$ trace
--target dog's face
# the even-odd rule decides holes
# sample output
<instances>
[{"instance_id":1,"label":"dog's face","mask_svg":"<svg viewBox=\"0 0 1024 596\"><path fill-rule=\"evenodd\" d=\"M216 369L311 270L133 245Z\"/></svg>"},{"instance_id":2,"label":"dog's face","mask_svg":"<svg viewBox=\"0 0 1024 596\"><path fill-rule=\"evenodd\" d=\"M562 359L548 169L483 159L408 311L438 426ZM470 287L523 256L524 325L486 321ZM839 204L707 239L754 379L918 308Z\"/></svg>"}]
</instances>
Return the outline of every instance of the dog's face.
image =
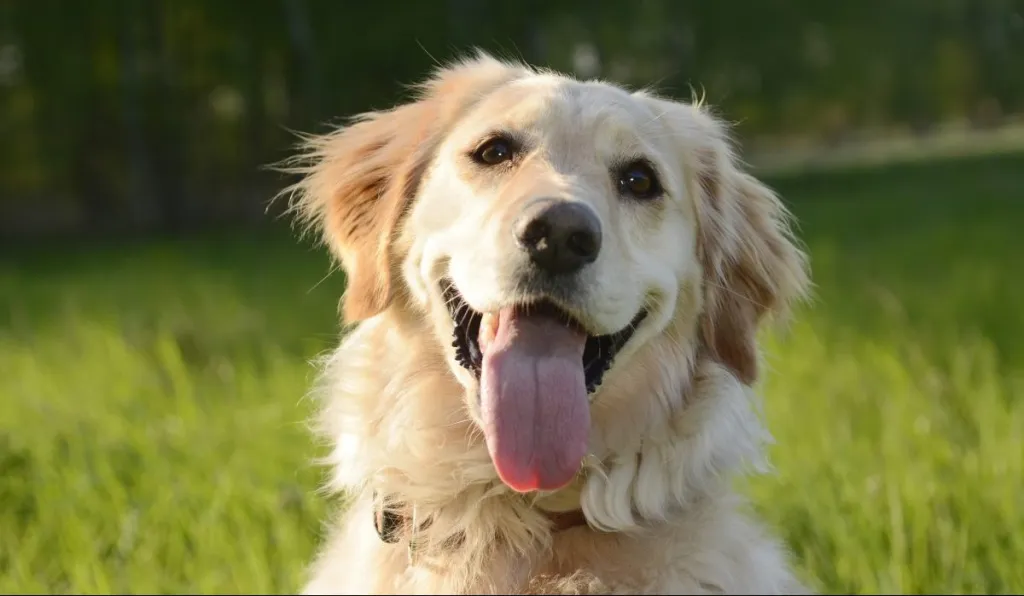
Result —
<instances>
[{"instance_id":1,"label":"dog's face","mask_svg":"<svg viewBox=\"0 0 1024 596\"><path fill-rule=\"evenodd\" d=\"M454 374L466 388L466 409L482 428L501 480L517 491L554 490L571 481L588 449L591 401L604 398L602 390L647 344L693 340L703 355L717 359L748 384L756 378L756 328L761 317L799 295L806 281L802 256L789 240L784 211L769 190L735 168L721 125L697 107L628 92L611 85L537 73L484 58L445 70L425 86L423 98L314 141L314 159L301 186L304 214L322 224L350 279L345 302L346 318L356 321L395 308L429 321Z\"/></svg>"},{"instance_id":2,"label":"dog's face","mask_svg":"<svg viewBox=\"0 0 1024 596\"><path fill-rule=\"evenodd\" d=\"M422 270L410 276L420 299L437 290L439 278L451 282L451 292L477 313L496 313L506 306L549 303L572 319L592 337L617 334L637 323L661 303L672 304L683 276L698 271L694 246L696 220L693 199L685 187L685 174L654 106L606 84L570 82L550 75L513 81L485 97L454 127L441 145L408 220L413 260ZM597 385L600 374L595 368L591 385Z\"/></svg>"}]
</instances>

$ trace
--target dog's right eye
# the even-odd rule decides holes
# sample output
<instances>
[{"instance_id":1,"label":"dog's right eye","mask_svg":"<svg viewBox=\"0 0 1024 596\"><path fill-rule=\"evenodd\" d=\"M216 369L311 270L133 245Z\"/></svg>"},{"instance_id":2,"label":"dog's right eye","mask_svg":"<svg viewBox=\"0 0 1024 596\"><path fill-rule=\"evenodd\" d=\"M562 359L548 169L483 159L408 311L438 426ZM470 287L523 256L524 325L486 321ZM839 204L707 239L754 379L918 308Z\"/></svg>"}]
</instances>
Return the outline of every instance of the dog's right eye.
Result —
<instances>
[{"instance_id":1,"label":"dog's right eye","mask_svg":"<svg viewBox=\"0 0 1024 596\"><path fill-rule=\"evenodd\" d=\"M645 160L636 160L619 169L617 182L621 193L644 201L661 195L663 190L652 166Z\"/></svg>"},{"instance_id":2,"label":"dog's right eye","mask_svg":"<svg viewBox=\"0 0 1024 596\"><path fill-rule=\"evenodd\" d=\"M496 137L487 141L475 150L472 155L473 160L480 164L490 166L498 165L511 160L515 151L515 147L511 140L503 137Z\"/></svg>"}]
</instances>

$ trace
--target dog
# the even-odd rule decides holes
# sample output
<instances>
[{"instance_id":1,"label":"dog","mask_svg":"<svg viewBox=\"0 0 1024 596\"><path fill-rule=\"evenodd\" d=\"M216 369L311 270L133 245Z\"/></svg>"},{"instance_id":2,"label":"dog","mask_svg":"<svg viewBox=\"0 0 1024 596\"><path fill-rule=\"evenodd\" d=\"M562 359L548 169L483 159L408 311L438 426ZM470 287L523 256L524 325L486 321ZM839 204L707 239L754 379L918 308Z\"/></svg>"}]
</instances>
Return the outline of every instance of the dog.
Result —
<instances>
[{"instance_id":1,"label":"dog","mask_svg":"<svg viewBox=\"0 0 1024 596\"><path fill-rule=\"evenodd\" d=\"M754 384L759 378L758 330L808 295L809 261L793 233L792 216L772 190L740 167L728 126L700 102L685 103L606 82L585 81L479 52L438 67L407 104L364 114L330 133L306 136L287 170L298 175L288 203L306 229L318 233L347 276L339 311L350 328L320 366L318 430L330 443L328 488L348 498L311 568L304 594L636 594L810 593L792 568L787 548L754 518L730 483L737 474L767 470L762 451L770 436L760 421Z\"/></svg>"}]
</instances>

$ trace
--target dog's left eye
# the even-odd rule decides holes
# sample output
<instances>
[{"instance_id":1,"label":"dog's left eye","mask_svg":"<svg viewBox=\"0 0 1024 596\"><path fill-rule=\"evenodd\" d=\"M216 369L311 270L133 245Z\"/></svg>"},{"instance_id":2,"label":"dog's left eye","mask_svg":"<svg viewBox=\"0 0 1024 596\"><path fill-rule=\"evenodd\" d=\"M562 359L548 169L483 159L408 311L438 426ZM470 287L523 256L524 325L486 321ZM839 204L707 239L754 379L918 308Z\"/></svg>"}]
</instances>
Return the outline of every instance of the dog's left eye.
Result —
<instances>
[{"instance_id":1,"label":"dog's left eye","mask_svg":"<svg viewBox=\"0 0 1024 596\"><path fill-rule=\"evenodd\" d=\"M499 136L489 140L475 150L472 155L473 160L481 164L491 166L497 165L511 160L515 151L514 143L509 139Z\"/></svg>"},{"instance_id":2,"label":"dog's left eye","mask_svg":"<svg viewBox=\"0 0 1024 596\"><path fill-rule=\"evenodd\" d=\"M650 199L661 195L663 190L653 168L645 161L635 161L618 170L618 185L620 193L639 199Z\"/></svg>"}]
</instances>

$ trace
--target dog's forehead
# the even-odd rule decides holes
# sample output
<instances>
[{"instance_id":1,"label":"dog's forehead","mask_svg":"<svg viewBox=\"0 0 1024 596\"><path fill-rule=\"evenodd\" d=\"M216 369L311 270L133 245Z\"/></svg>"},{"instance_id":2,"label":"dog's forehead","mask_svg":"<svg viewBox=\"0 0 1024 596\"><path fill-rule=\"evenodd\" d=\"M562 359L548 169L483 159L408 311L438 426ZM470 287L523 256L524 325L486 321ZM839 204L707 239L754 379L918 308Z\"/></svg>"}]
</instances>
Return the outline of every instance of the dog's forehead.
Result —
<instances>
[{"instance_id":1,"label":"dog's forehead","mask_svg":"<svg viewBox=\"0 0 1024 596\"><path fill-rule=\"evenodd\" d=\"M557 75L540 74L527 77L511 82L492 92L467 116L465 134L471 135L500 130L529 135L533 140L550 145L560 153L574 148L587 147L597 150L598 154L614 154L642 143L643 139L657 137L657 116L646 103L621 88L602 82L581 82Z\"/></svg>"}]
</instances>

